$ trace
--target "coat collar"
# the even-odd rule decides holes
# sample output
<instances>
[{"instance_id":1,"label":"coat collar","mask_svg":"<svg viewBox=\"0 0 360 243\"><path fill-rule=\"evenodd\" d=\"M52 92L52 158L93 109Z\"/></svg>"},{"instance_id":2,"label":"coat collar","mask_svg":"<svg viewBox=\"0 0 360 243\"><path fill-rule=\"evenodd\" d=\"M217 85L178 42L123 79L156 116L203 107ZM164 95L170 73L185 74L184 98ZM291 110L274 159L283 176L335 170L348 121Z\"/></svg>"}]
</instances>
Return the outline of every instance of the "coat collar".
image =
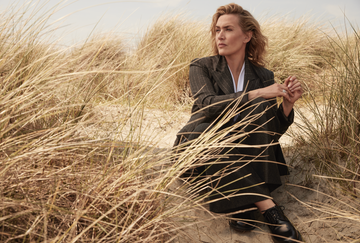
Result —
<instances>
[{"instance_id":1,"label":"coat collar","mask_svg":"<svg viewBox=\"0 0 360 243\"><path fill-rule=\"evenodd\" d=\"M222 81L218 83L220 87L224 92L226 94L234 93L234 89L231 74L227 64L226 58L223 56L218 55L217 57L217 61L213 62L213 68L215 72L220 79L221 76ZM252 64L251 63L247 57L245 57L245 72L244 85L243 89L244 91L247 86L247 91L251 90L257 88L252 86L258 82L252 82L257 79L258 79L254 71L254 65Z\"/></svg>"}]
</instances>

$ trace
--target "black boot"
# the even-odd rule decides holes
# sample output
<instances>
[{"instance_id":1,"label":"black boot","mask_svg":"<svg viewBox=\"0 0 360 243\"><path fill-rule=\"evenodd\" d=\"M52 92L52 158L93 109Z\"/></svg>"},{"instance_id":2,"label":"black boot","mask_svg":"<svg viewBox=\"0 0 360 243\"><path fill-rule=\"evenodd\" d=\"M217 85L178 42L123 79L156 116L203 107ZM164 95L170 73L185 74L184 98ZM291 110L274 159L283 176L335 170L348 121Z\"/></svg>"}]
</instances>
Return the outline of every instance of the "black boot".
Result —
<instances>
[{"instance_id":1,"label":"black boot","mask_svg":"<svg viewBox=\"0 0 360 243\"><path fill-rule=\"evenodd\" d=\"M251 231L251 230L255 229L254 222L254 220L252 216L252 212L251 211L247 211L247 212L237 214L232 216L232 218L235 218L239 220L230 220L229 223L230 227L237 231L242 233Z\"/></svg>"},{"instance_id":2,"label":"black boot","mask_svg":"<svg viewBox=\"0 0 360 243\"><path fill-rule=\"evenodd\" d=\"M295 242L302 241L302 238L300 234L291 223L287 217L284 214L282 210L279 206L275 206L269 209L264 212L264 216L267 222L271 224L272 225L268 225L272 234L272 238L274 242L275 243L291 243ZM298 240L299 241L294 241L294 240Z\"/></svg>"}]
</instances>

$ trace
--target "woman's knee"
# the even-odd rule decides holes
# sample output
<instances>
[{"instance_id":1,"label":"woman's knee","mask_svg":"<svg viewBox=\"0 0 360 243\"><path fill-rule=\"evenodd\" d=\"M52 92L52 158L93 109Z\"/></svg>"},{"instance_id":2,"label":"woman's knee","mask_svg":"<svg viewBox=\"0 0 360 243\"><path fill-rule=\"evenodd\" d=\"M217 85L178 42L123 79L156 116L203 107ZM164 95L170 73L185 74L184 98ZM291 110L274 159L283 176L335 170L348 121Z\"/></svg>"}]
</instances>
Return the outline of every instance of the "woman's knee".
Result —
<instances>
[{"instance_id":1,"label":"woman's knee","mask_svg":"<svg viewBox=\"0 0 360 243\"><path fill-rule=\"evenodd\" d=\"M189 140L192 140L197 138L204 132L209 129L211 124L209 123L202 123L197 126L196 127L191 133L189 136Z\"/></svg>"},{"instance_id":2,"label":"woman's knee","mask_svg":"<svg viewBox=\"0 0 360 243\"><path fill-rule=\"evenodd\" d=\"M275 105L276 107L276 101L272 102L266 99L259 97L255 99L251 102L251 104L253 108L251 109L253 114L256 114L261 113L265 111L267 113L273 113L274 107Z\"/></svg>"},{"instance_id":3,"label":"woman's knee","mask_svg":"<svg viewBox=\"0 0 360 243\"><path fill-rule=\"evenodd\" d=\"M259 97L257 98L253 100L252 99L251 105L256 106L260 108L263 108L263 111L266 107L270 106L270 102L266 99L261 97Z\"/></svg>"}]
</instances>

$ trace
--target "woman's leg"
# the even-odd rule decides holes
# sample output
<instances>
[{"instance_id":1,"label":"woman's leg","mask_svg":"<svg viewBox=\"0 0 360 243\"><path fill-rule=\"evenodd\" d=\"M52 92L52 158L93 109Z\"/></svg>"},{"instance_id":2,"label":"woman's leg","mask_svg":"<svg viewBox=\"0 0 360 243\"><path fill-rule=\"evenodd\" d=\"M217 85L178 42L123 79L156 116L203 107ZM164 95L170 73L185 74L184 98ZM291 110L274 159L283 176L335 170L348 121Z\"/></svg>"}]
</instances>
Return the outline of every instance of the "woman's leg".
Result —
<instances>
[{"instance_id":1,"label":"woman's leg","mask_svg":"<svg viewBox=\"0 0 360 243\"><path fill-rule=\"evenodd\" d=\"M256 202L254 203L257 207L261 213L262 213L268 209L274 207L275 205L275 204L271 199L267 199L262 201Z\"/></svg>"},{"instance_id":2,"label":"woman's leg","mask_svg":"<svg viewBox=\"0 0 360 243\"><path fill-rule=\"evenodd\" d=\"M235 230L239 232L247 232L252 230L255 229L253 212L252 211L248 211L246 212L237 214L232 216L232 217L236 219L237 217L237 220L231 220L229 221L229 225ZM254 203L261 213L264 213L266 210L275 206L275 204L271 199L268 199L257 202Z\"/></svg>"}]
</instances>

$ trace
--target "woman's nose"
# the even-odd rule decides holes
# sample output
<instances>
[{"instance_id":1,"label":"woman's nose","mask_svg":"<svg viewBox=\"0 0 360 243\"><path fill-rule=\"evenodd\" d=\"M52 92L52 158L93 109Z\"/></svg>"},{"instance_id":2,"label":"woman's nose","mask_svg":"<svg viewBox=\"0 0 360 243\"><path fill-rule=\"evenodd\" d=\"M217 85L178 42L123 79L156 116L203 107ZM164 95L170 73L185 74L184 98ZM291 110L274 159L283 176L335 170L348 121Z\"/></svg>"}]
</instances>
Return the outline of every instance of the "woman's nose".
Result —
<instances>
[{"instance_id":1,"label":"woman's nose","mask_svg":"<svg viewBox=\"0 0 360 243\"><path fill-rule=\"evenodd\" d=\"M222 30L218 32L218 39L224 39L224 34Z\"/></svg>"}]
</instances>

